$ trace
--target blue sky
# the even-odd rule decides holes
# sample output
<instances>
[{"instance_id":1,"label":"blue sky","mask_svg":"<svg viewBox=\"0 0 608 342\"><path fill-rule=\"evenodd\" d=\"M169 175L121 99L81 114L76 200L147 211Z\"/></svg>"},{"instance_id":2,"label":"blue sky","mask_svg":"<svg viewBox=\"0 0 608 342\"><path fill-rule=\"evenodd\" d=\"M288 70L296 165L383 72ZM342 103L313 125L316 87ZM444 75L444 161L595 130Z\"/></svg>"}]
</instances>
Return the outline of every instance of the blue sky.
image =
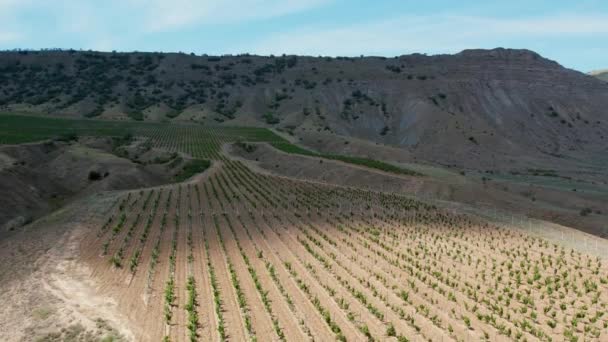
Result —
<instances>
[{"instance_id":1,"label":"blue sky","mask_svg":"<svg viewBox=\"0 0 608 342\"><path fill-rule=\"evenodd\" d=\"M600 0L565 1L559 0L460 1L359 0L102 0L0 0L0 49L25 48L64 48L129 51L176 51L213 54L255 53L260 54L292 54L342 56L375 55L391 56L416 52L432 54L458 52L464 49L502 47L531 49L568 67L583 71L608 68L608 1Z\"/></svg>"}]
</instances>

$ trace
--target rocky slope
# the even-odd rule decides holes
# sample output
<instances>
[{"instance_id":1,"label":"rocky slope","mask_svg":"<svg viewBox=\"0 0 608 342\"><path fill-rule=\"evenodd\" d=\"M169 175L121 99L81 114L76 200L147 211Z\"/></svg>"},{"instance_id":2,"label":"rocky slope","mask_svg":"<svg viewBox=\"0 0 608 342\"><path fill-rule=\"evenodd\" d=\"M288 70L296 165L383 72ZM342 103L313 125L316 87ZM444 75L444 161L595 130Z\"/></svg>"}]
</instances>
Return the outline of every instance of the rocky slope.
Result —
<instances>
[{"instance_id":1,"label":"rocky slope","mask_svg":"<svg viewBox=\"0 0 608 342\"><path fill-rule=\"evenodd\" d=\"M491 50L467 50L454 55L427 56L418 54L388 58L330 58L293 56L265 57L244 55L218 57L152 53L107 53L64 51L29 52L5 52L0 54L0 103L5 110L43 112L56 115L145 120L178 120L210 123L267 125L273 126L299 136L308 132L322 132L360 138L403 148L419 158L448 165L493 169L513 165L545 165L580 164L581 160L607 161L596 158L606 152L608 137L608 84L588 75L567 69L528 50L495 49Z\"/></svg>"}]
</instances>

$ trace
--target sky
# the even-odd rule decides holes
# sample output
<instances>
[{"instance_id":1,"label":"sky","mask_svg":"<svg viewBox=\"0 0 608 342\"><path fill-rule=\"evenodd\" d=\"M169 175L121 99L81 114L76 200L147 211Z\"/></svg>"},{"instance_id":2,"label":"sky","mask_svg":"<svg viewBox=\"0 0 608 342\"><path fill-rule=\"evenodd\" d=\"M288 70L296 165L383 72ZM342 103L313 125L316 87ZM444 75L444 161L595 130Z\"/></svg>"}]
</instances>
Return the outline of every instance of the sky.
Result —
<instances>
[{"instance_id":1,"label":"sky","mask_svg":"<svg viewBox=\"0 0 608 342\"><path fill-rule=\"evenodd\" d=\"M0 49L28 49L55 48L112 51L147 51L180 52L214 55L248 53L267 55L293 54L319 56L392 56L413 53L441 54L458 52L472 48L524 48L532 50L563 65L583 72L608 68L608 0L524 0L495 1L463 0L174 0L0 0Z\"/></svg>"}]
</instances>

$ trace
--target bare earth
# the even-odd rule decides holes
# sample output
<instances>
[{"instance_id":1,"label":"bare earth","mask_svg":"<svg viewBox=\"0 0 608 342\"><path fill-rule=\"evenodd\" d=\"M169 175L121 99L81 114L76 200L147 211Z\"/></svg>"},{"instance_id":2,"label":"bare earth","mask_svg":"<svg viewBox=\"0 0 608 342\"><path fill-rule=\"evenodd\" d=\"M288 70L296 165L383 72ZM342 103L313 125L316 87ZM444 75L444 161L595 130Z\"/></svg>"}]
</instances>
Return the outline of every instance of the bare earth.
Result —
<instances>
[{"instance_id":1,"label":"bare earth","mask_svg":"<svg viewBox=\"0 0 608 342\"><path fill-rule=\"evenodd\" d=\"M6 304L0 313L0 338L7 341L100 340L107 337L116 340L157 341L166 336L172 341L199 340L261 341L394 340L402 336L411 341L507 341L518 339L533 341L561 340L569 336L598 341L607 339L608 318L601 314L608 303L608 269L606 262L607 241L561 226L493 213L437 200L427 203L393 193L352 187L341 163L332 164L335 171L331 179L300 177L310 171L301 167L299 180L273 174L291 166L284 163L268 170L241 159L224 159L202 174L185 183L91 196L11 234L2 244L1 301ZM349 171L370 181L369 189L378 188L374 177L383 177L361 167ZM402 193L421 186L415 179L396 177ZM193 293L186 287L190 276L195 282ZM171 287L175 296L166 296Z\"/></svg>"}]
</instances>

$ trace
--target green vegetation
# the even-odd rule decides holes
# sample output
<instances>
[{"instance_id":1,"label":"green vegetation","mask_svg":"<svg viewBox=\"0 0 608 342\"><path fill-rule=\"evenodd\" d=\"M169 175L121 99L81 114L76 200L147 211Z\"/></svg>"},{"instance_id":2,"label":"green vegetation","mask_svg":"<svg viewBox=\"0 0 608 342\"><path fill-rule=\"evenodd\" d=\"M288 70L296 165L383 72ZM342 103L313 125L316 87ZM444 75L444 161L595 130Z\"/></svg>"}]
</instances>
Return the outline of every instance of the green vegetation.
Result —
<instances>
[{"instance_id":1,"label":"green vegetation","mask_svg":"<svg viewBox=\"0 0 608 342\"><path fill-rule=\"evenodd\" d=\"M211 164L209 160L199 159L194 159L189 161L185 164L180 172L174 177L177 182L181 182L188 179L193 176L206 170Z\"/></svg>"},{"instance_id":2,"label":"green vegetation","mask_svg":"<svg viewBox=\"0 0 608 342\"><path fill-rule=\"evenodd\" d=\"M277 142L271 143L272 146L284 152L292 154L298 154L323 158L328 159L341 161L346 163L358 165L380 170L383 171L398 174L417 176L421 176L421 174L411 170L403 168L377 160L365 158L331 154L319 153L311 151L285 141L286 142Z\"/></svg>"},{"instance_id":3,"label":"green vegetation","mask_svg":"<svg viewBox=\"0 0 608 342\"><path fill-rule=\"evenodd\" d=\"M244 150L248 153L251 153L255 151L256 147L256 146L251 144L245 143L241 141L237 141L236 144L236 145Z\"/></svg>"},{"instance_id":4,"label":"green vegetation","mask_svg":"<svg viewBox=\"0 0 608 342\"><path fill-rule=\"evenodd\" d=\"M38 141L55 138L65 141L76 140L78 136L104 136L121 137L127 134L134 124L128 123L94 120L85 120L81 119L77 120L55 118L36 116L29 116L9 114L0 114L0 144L17 144Z\"/></svg>"},{"instance_id":5,"label":"green vegetation","mask_svg":"<svg viewBox=\"0 0 608 342\"><path fill-rule=\"evenodd\" d=\"M267 142L282 141L284 140L268 129L251 127L205 126L194 124L188 125L154 122L128 122L87 119L73 119L0 113L0 144L16 144L55 139L70 141L84 136L103 137L113 137L114 148L130 143L134 137L149 138L152 147L166 148L172 152L177 148L179 152L186 153L197 159L220 159L219 151L222 144L226 142L246 141L251 142Z\"/></svg>"},{"instance_id":6,"label":"green vegetation","mask_svg":"<svg viewBox=\"0 0 608 342\"><path fill-rule=\"evenodd\" d=\"M122 269L106 265L116 284L122 284L129 264L120 251L134 250L135 261L139 256L138 251L151 247L145 236L157 238L151 258L169 258L169 270L164 279L153 278L155 261L149 263L146 295L159 303L157 313L165 323L163 335L190 341L203 340L210 333L224 341L229 337L239 340L305 340L292 338L299 331L287 328L296 322L310 340L407 341L409 336L418 340L433 341L440 337L446 340L463 341L474 340L565 341L601 340L608 323L605 310L608 278L602 258L585 254L522 232L504 229L480 218L450 212L405 196L345 187L333 187L311 182L299 182L252 171L239 161L226 160L212 175L192 184L181 184L129 192L115 198L107 217L96 222L101 225L96 244L110 241L108 252L124 265ZM317 335L311 333L307 318L312 316L326 328ZM205 249L186 262L183 254L175 251L199 249L202 243ZM141 231L140 218L156 223L149 232L147 223ZM199 280L211 286L197 294ZM132 232L142 233L139 241L130 238ZM174 231L169 246L168 226ZM345 209L347 201L354 205ZM122 245L115 237L123 237ZM151 308L142 305L139 310Z\"/></svg>"},{"instance_id":7,"label":"green vegetation","mask_svg":"<svg viewBox=\"0 0 608 342\"><path fill-rule=\"evenodd\" d=\"M58 136L55 140L65 142L77 141L78 139L78 135L74 132L64 132Z\"/></svg>"},{"instance_id":8,"label":"green vegetation","mask_svg":"<svg viewBox=\"0 0 608 342\"><path fill-rule=\"evenodd\" d=\"M196 288L195 281L193 276L189 276L187 282L186 288L188 293L188 299L185 308L187 312L188 318L188 322L187 326L189 333L190 341L197 341L197 330L199 326L199 319L198 314L196 310L197 305L196 296Z\"/></svg>"},{"instance_id":9,"label":"green vegetation","mask_svg":"<svg viewBox=\"0 0 608 342\"><path fill-rule=\"evenodd\" d=\"M139 121L143 121L144 117L142 112L137 110L133 110L128 112L127 115L134 120Z\"/></svg>"},{"instance_id":10,"label":"green vegetation","mask_svg":"<svg viewBox=\"0 0 608 342\"><path fill-rule=\"evenodd\" d=\"M280 119L274 116L272 113L268 112L263 116L263 117L267 124L271 124L272 125L276 124L280 122Z\"/></svg>"},{"instance_id":11,"label":"green vegetation","mask_svg":"<svg viewBox=\"0 0 608 342\"><path fill-rule=\"evenodd\" d=\"M78 119L70 119L9 114L0 114L0 144L15 144L45 140L60 136L72 141L82 136L113 137L116 144L129 143L135 136L149 138L155 147L174 149L178 147L179 151L192 155L195 159L184 167L183 171L176 177L176 181L182 181L209 167L209 161L203 159L220 159L219 151L222 143L227 142L266 142L284 152L335 160L397 174L422 176L417 172L373 159L333 154L319 153L305 149L291 143L265 128L188 125L183 125L153 122L126 122Z\"/></svg>"}]
</instances>

